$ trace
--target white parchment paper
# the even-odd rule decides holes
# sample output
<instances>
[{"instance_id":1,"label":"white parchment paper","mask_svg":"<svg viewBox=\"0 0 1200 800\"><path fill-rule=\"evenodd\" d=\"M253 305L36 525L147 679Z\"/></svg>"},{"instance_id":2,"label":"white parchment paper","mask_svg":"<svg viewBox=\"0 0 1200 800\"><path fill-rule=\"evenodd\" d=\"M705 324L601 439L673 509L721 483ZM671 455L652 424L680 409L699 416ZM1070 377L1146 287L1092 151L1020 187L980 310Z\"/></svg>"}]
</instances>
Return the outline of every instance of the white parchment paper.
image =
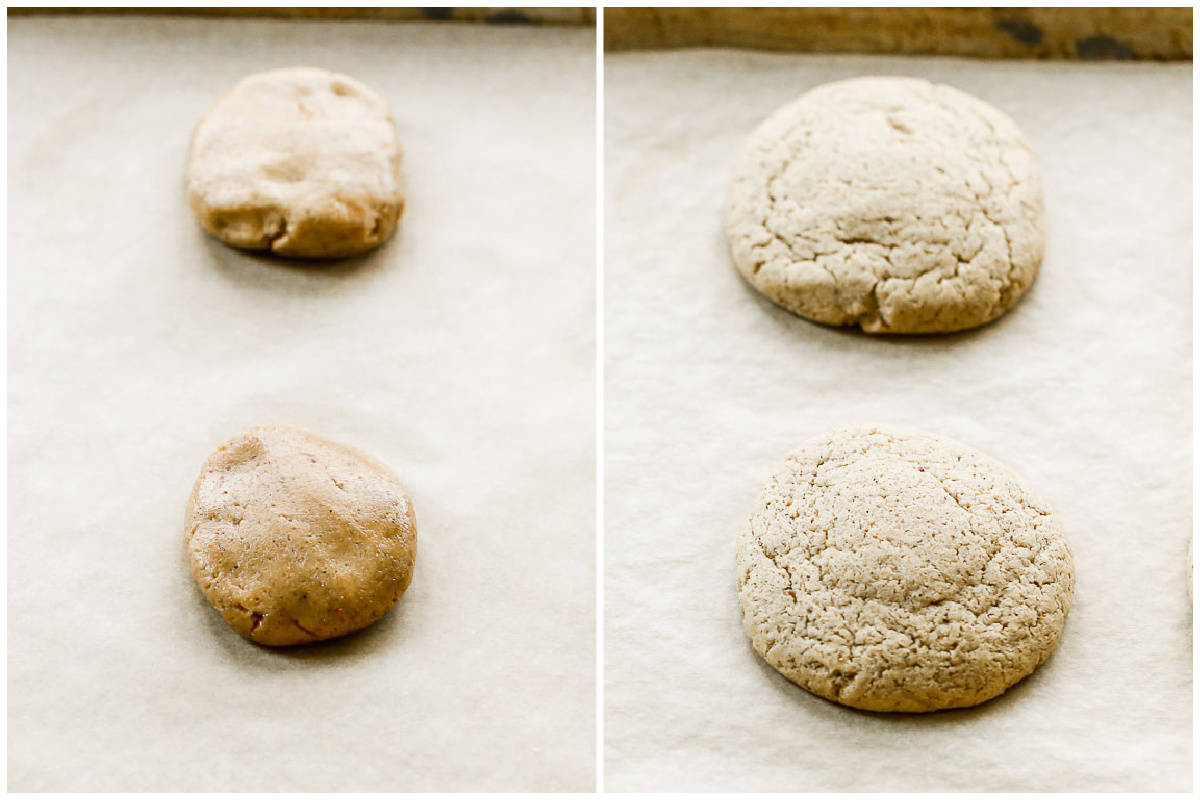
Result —
<instances>
[{"instance_id":1,"label":"white parchment paper","mask_svg":"<svg viewBox=\"0 0 1200 800\"><path fill-rule=\"evenodd\" d=\"M594 419L594 37L588 29L525 29L459 25L184 20L123 18L9 20L9 419L8 778L12 790L578 790L594 787L595 661ZM189 577L183 545L183 509L203 459L225 438L252 424L297 423L371 452L393 468L414 497L420 552L412 586L386 618L356 637L281 653L244 642L209 608ZM300 266L234 252L202 234L186 206L182 177L191 129L216 98L249 72L297 64L321 66L356 76L389 101L404 149L408 208L395 238L374 254L338 266Z\"/></svg>"},{"instance_id":2,"label":"white parchment paper","mask_svg":"<svg viewBox=\"0 0 1200 800\"><path fill-rule=\"evenodd\" d=\"M605 408L606 452L605 627L606 787L613 790L1189 790L1191 782L1191 617L1185 577L1191 521L1191 65L1085 64L784 55L713 51L608 55L606 59ZM999 458L1036 485L1065 521L1076 559L1079 590L1059 650L1036 674L997 700L974 710L907 716L872 715L840 708L794 687L758 658L743 633L736 605L734 537L776 464L801 441L837 425L888 420L950 435ZM1009 315L979 331L946 337L888 340L817 326L776 308L740 280L726 251L721 217L731 161L743 138L773 109L821 82L868 74L911 75L952 84L1007 110L1025 131L1044 168L1048 251L1034 290Z\"/></svg>"}]
</instances>

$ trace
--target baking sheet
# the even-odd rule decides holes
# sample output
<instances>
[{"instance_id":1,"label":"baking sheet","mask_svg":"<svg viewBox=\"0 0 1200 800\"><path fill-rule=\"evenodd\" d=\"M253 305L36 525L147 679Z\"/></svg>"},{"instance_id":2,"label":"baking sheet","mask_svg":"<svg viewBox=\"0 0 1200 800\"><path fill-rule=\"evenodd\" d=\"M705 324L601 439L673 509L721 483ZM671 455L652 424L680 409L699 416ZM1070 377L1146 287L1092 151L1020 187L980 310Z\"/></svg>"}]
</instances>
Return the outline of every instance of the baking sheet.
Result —
<instances>
[{"instance_id":1,"label":"baking sheet","mask_svg":"<svg viewBox=\"0 0 1200 800\"><path fill-rule=\"evenodd\" d=\"M458 25L99 18L9 20L9 419L8 776L10 790L234 791L589 790L594 786L595 664L594 413L594 32ZM412 587L383 621L350 639L289 651L261 649L240 639L210 610L188 574L183 541L184 505L203 460L226 436L266 421L300 424L369 451L394 468L413 496L419 530L419 555ZM404 148L408 209L394 240L367 257L338 265L301 266L233 252L203 235L186 206L182 177L191 129L215 98L249 72L300 63L353 74L389 101Z\"/></svg>"},{"instance_id":2,"label":"baking sheet","mask_svg":"<svg viewBox=\"0 0 1200 800\"><path fill-rule=\"evenodd\" d=\"M953 59L808 56L702 51L606 55L605 408L605 783L610 790L882 791L1189 790L1191 786L1191 618L1186 579L1191 517L1191 65L989 63ZM1049 662L1001 698L976 709L925 715L874 715L836 707L787 682L757 657L742 631L736 605L733 539L774 467L798 443L837 425L886 420L948 434L999 458L1033 483L1064 519L1076 559L1078 590L1059 649ZM1030 294L1009 314L984 329L952 336L888 340L817 326L770 305L740 280L727 254L721 220L730 164L743 138L771 111L818 83L870 74L911 75L952 84L1007 110L1024 130L1044 168L1048 247L1042 272Z\"/></svg>"}]
</instances>

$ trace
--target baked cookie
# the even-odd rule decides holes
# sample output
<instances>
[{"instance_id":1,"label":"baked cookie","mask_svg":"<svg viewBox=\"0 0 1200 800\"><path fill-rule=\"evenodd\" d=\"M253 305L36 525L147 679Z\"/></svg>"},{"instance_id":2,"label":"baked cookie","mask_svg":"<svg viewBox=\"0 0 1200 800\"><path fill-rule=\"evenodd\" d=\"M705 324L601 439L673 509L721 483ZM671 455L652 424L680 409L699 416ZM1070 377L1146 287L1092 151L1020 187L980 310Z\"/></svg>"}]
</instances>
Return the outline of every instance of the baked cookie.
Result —
<instances>
[{"instance_id":1,"label":"baked cookie","mask_svg":"<svg viewBox=\"0 0 1200 800\"><path fill-rule=\"evenodd\" d=\"M257 426L230 439L208 458L195 485L187 509L187 545L192 575L211 604L241 636L264 645L294 645L342 636L369 625L389 609L410 584L416 553L416 523L410 499L393 473L374 458L297 426Z\"/></svg>"},{"instance_id":2,"label":"baked cookie","mask_svg":"<svg viewBox=\"0 0 1200 800\"><path fill-rule=\"evenodd\" d=\"M1002 465L954 440L900 427L866 426L838 429L809 442L787 457L765 488L737 547L739 602L745 629L758 653L787 678L811 692L844 705L871 711L921 712L976 705L1002 693L1045 661L1055 649L1072 601L1075 578L1072 558L1058 518Z\"/></svg>"},{"instance_id":3,"label":"baked cookie","mask_svg":"<svg viewBox=\"0 0 1200 800\"><path fill-rule=\"evenodd\" d=\"M736 160L726 215L726 231L734 263L750 285L783 308L815 321L882 334L950 332L979 326L1005 313L1032 284L1042 260L1044 245L1040 173L1030 148L1012 120L988 104L951 87L908 78L861 78L822 85L775 112L751 135Z\"/></svg>"},{"instance_id":4,"label":"baked cookie","mask_svg":"<svg viewBox=\"0 0 1200 800\"><path fill-rule=\"evenodd\" d=\"M313 68L288 68L248 76L216 102L194 131L187 172L189 204L205 230L231 246L253 250L268 250L284 256L322 258L350 257L376 247L391 234L405 206L400 177L401 150L386 103L368 88L347 76Z\"/></svg>"}]
</instances>

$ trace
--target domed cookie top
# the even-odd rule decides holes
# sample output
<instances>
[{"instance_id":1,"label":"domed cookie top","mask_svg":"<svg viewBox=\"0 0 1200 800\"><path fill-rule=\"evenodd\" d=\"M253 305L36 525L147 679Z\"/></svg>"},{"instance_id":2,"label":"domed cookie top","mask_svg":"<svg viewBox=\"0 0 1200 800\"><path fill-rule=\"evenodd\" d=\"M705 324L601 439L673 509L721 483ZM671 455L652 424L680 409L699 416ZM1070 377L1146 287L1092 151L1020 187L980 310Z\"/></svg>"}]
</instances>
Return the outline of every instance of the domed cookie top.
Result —
<instances>
[{"instance_id":1,"label":"domed cookie top","mask_svg":"<svg viewBox=\"0 0 1200 800\"><path fill-rule=\"evenodd\" d=\"M187 173L187 190L193 211L206 231L234 247L270 251L284 256L326 258L358 255L382 243L392 232L405 206L400 178L401 149L386 104L373 91L345 75L312 68L288 68L248 76L217 101L194 131Z\"/></svg>"},{"instance_id":2,"label":"domed cookie top","mask_svg":"<svg viewBox=\"0 0 1200 800\"><path fill-rule=\"evenodd\" d=\"M252 428L223 444L204 464L187 508L187 545L192 575L211 604L241 636L264 645L292 645L336 637L361 629L382 616L410 584L416 553L416 524L411 502L394 474L376 459L298 427L277 425Z\"/></svg>"},{"instance_id":3,"label":"domed cookie top","mask_svg":"<svg viewBox=\"0 0 1200 800\"><path fill-rule=\"evenodd\" d=\"M789 679L811 692L844 705L866 710L921 712L976 705L1002 693L1045 661L1055 649L1071 604L1075 582L1072 557L1057 517L1014 475L997 462L949 438L892 426L863 426L837 430L809 442L787 457L765 488L745 530L739 536L737 553L739 600L745 629L759 655Z\"/></svg>"},{"instance_id":4,"label":"domed cookie top","mask_svg":"<svg viewBox=\"0 0 1200 800\"><path fill-rule=\"evenodd\" d=\"M857 326L870 333L920 333L956 331L981 325L1005 313L1032 284L1041 263L1044 246L1040 174L1030 147L1012 120L988 104L950 87L908 78L859 78L819 86L774 113L753 132L736 160L726 215L727 236L736 267L761 294L796 314L830 325Z\"/></svg>"}]
</instances>

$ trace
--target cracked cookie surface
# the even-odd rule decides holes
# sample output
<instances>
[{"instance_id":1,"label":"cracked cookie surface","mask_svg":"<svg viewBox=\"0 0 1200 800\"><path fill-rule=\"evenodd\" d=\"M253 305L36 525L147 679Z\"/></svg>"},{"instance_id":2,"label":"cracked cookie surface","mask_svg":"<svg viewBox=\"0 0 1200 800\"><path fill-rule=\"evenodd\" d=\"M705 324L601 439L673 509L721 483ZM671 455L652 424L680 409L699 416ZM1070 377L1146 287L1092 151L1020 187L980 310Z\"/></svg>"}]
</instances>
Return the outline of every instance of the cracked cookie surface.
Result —
<instances>
[{"instance_id":1,"label":"cracked cookie surface","mask_svg":"<svg viewBox=\"0 0 1200 800\"><path fill-rule=\"evenodd\" d=\"M287 68L248 76L220 98L198 125L193 135L187 172L187 191L193 211L206 232L234 247L305 258L336 258L361 254L381 244L392 233L405 206L400 176L401 150L385 101L365 86L347 76L313 68Z\"/></svg>"},{"instance_id":2,"label":"cracked cookie surface","mask_svg":"<svg viewBox=\"0 0 1200 800\"><path fill-rule=\"evenodd\" d=\"M374 622L390 608L410 584L416 555L416 523L410 499L394 474L374 458L297 426L257 426L229 440L208 458L195 485L187 507L187 548L193 577L209 601L238 634L257 643L276 646L307 643L349 634Z\"/></svg>"},{"instance_id":3,"label":"cracked cookie surface","mask_svg":"<svg viewBox=\"0 0 1200 800\"><path fill-rule=\"evenodd\" d=\"M1042 261L1044 243L1040 173L1031 149L1013 121L995 108L957 89L917 79L870 77L821 85L776 111L753 132L736 159L726 212L726 232L734 263L746 280L774 303L801 316L830 325L857 326L869 333L938 333L977 327L1005 313L1032 284Z\"/></svg>"},{"instance_id":4,"label":"cracked cookie surface","mask_svg":"<svg viewBox=\"0 0 1200 800\"><path fill-rule=\"evenodd\" d=\"M1075 577L1072 557L1058 518L1014 475L994 460L954 440L898 426L861 426L839 429L810 441L788 456L767 484L737 544L739 601L744 627L757 652L785 677L813 693L844 705L871 711L924 712L979 704L1004 692L1048 658L1057 645L1073 596Z\"/></svg>"}]
</instances>

